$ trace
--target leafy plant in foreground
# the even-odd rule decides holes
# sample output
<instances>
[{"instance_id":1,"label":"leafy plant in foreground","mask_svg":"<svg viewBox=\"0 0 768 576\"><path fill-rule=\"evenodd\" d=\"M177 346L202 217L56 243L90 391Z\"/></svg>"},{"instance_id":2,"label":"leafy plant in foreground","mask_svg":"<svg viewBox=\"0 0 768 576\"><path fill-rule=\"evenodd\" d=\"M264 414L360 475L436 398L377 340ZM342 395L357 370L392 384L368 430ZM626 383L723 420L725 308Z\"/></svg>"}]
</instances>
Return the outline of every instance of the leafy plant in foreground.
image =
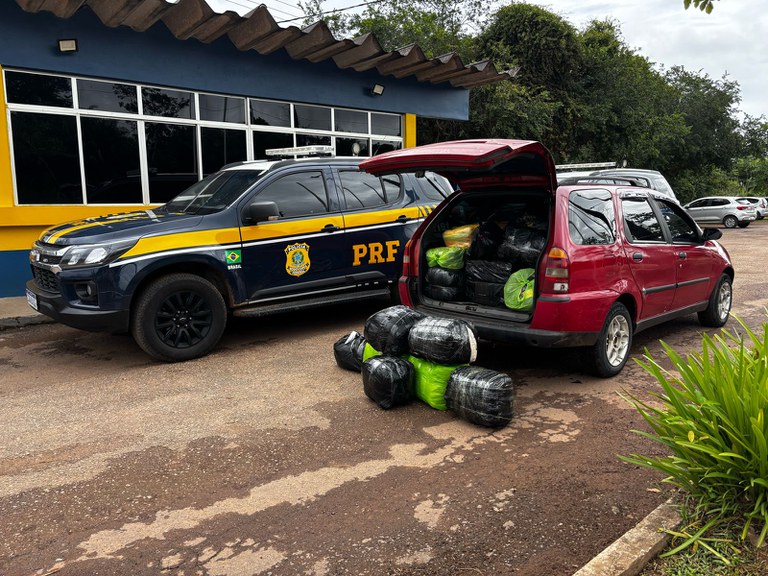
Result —
<instances>
[{"instance_id":1,"label":"leafy plant in foreground","mask_svg":"<svg viewBox=\"0 0 768 576\"><path fill-rule=\"evenodd\" d=\"M629 400L649 424L653 432L634 431L670 449L670 456L652 457L635 454L620 458L627 462L658 470L667 475L664 481L679 487L690 495L696 503L697 512L706 520L699 529L687 532L687 540L669 553L676 552L697 541L707 548L702 536L717 525L739 518L744 539L753 523L759 531L757 546L763 544L768 530L768 425L765 414L768 404L768 324L764 324L761 336L740 321L744 336L723 330L719 336L703 335L702 352L683 357L662 342L666 354L675 371L664 370L646 351L646 360L638 362L661 384L662 392L652 394L657 402L646 403L632 396Z\"/></svg>"}]
</instances>

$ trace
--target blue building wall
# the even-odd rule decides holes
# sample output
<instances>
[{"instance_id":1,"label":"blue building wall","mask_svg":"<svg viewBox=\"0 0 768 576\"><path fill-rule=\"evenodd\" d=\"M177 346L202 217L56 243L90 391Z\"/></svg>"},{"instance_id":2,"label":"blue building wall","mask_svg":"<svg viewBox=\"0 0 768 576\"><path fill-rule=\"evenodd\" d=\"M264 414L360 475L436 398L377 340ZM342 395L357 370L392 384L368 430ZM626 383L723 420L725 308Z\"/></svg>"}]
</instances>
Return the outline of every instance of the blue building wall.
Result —
<instances>
[{"instance_id":1,"label":"blue building wall","mask_svg":"<svg viewBox=\"0 0 768 576\"><path fill-rule=\"evenodd\" d=\"M374 71L362 72L338 69L331 59L315 64L302 60L294 60L283 50L264 56L253 50L240 52L225 35L209 45L194 39L184 41L176 39L161 21L145 32L136 32L126 26L107 28L86 5L69 19L61 19L48 12L26 13L13 0L3 0L0 5L0 66L24 68L232 94L404 114L452 119L468 119L468 90L452 88L447 82L436 86L411 79L383 77ZM55 50L59 38L77 38L79 50L75 53L60 54ZM386 88L382 96L370 96L370 90L374 83L382 83Z\"/></svg>"}]
</instances>

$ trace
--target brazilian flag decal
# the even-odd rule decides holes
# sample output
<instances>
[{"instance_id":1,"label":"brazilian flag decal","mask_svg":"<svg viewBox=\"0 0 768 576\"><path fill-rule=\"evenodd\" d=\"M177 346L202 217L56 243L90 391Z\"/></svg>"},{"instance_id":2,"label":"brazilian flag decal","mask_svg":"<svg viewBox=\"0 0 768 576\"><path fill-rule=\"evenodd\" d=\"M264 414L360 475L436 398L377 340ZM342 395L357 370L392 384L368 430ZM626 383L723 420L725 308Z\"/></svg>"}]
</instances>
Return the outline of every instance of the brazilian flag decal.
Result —
<instances>
[{"instance_id":1,"label":"brazilian flag decal","mask_svg":"<svg viewBox=\"0 0 768 576\"><path fill-rule=\"evenodd\" d=\"M241 250L227 250L225 256L226 262L229 264L237 264L241 263Z\"/></svg>"}]
</instances>

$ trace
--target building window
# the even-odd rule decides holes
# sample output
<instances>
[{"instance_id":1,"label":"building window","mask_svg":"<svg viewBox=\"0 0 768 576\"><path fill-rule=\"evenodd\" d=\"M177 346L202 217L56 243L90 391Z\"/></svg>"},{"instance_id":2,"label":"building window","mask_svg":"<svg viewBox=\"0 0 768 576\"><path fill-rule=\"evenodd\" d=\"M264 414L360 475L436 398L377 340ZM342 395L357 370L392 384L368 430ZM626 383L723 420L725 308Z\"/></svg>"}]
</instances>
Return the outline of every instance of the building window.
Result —
<instances>
[{"instance_id":1,"label":"building window","mask_svg":"<svg viewBox=\"0 0 768 576\"><path fill-rule=\"evenodd\" d=\"M79 103L79 108L87 110L97 110L111 112L130 113L134 114L138 113L137 87L134 85L77 79L77 88Z\"/></svg>"},{"instance_id":2,"label":"building window","mask_svg":"<svg viewBox=\"0 0 768 576\"><path fill-rule=\"evenodd\" d=\"M294 141L293 134L289 133L281 133L253 131L253 147L255 159L267 159L266 150L277 148L285 148L294 146Z\"/></svg>"},{"instance_id":3,"label":"building window","mask_svg":"<svg viewBox=\"0 0 768 576\"><path fill-rule=\"evenodd\" d=\"M7 71L5 75L5 80L8 103L73 108L73 103L72 87L70 78L48 75L33 74Z\"/></svg>"},{"instance_id":4,"label":"building window","mask_svg":"<svg viewBox=\"0 0 768 576\"><path fill-rule=\"evenodd\" d=\"M365 134L369 133L368 117L368 113L359 111L350 110L336 109L334 116L335 130L339 132L347 132Z\"/></svg>"},{"instance_id":5,"label":"building window","mask_svg":"<svg viewBox=\"0 0 768 576\"><path fill-rule=\"evenodd\" d=\"M143 87L142 92L143 115L158 116L183 119L195 119L195 110L193 94L189 92L156 88L151 88Z\"/></svg>"},{"instance_id":6,"label":"building window","mask_svg":"<svg viewBox=\"0 0 768 576\"><path fill-rule=\"evenodd\" d=\"M200 120L245 124L245 99L230 97L205 94L199 94Z\"/></svg>"},{"instance_id":7,"label":"building window","mask_svg":"<svg viewBox=\"0 0 768 576\"><path fill-rule=\"evenodd\" d=\"M203 165L203 177L215 172L225 165L234 162L242 161L247 159L246 140L246 132L242 130L213 128L202 127L201 132L202 155Z\"/></svg>"},{"instance_id":8,"label":"building window","mask_svg":"<svg viewBox=\"0 0 768 576\"><path fill-rule=\"evenodd\" d=\"M395 150L401 149L402 145L402 142L394 141L372 140L372 155L376 155Z\"/></svg>"},{"instance_id":9,"label":"building window","mask_svg":"<svg viewBox=\"0 0 768 576\"><path fill-rule=\"evenodd\" d=\"M136 121L119 120L104 118L92 118L86 117L81 119L83 150L86 184L86 199L89 204L106 204L141 203L143 198L140 171L138 130Z\"/></svg>"},{"instance_id":10,"label":"building window","mask_svg":"<svg viewBox=\"0 0 768 576\"><path fill-rule=\"evenodd\" d=\"M331 146L331 137L312 134L296 134L296 146Z\"/></svg>"},{"instance_id":11,"label":"building window","mask_svg":"<svg viewBox=\"0 0 768 576\"><path fill-rule=\"evenodd\" d=\"M336 137L336 156L356 156L367 157L369 154L369 142L367 138L348 138Z\"/></svg>"},{"instance_id":12,"label":"building window","mask_svg":"<svg viewBox=\"0 0 768 576\"><path fill-rule=\"evenodd\" d=\"M402 126L401 117L398 115L375 113L371 113L371 133L386 136L402 136Z\"/></svg>"},{"instance_id":13,"label":"building window","mask_svg":"<svg viewBox=\"0 0 768 576\"><path fill-rule=\"evenodd\" d=\"M66 204L161 204L192 183L230 163L251 159L266 159L268 149L301 146L333 146L337 156L366 156L402 147L401 117L397 115L257 99L234 95L212 94L100 79L4 70L5 96L8 110L15 198L19 205Z\"/></svg>"},{"instance_id":14,"label":"building window","mask_svg":"<svg viewBox=\"0 0 768 576\"><path fill-rule=\"evenodd\" d=\"M261 126L286 127L291 127L291 119L290 104L252 99L250 99L251 120L251 124Z\"/></svg>"},{"instance_id":15,"label":"building window","mask_svg":"<svg viewBox=\"0 0 768 576\"><path fill-rule=\"evenodd\" d=\"M305 129L331 131L331 112L330 108L302 105L294 105L294 127Z\"/></svg>"},{"instance_id":16,"label":"building window","mask_svg":"<svg viewBox=\"0 0 768 576\"><path fill-rule=\"evenodd\" d=\"M15 159L15 172L19 203L24 204L78 204L83 202L80 168L76 117L70 116L35 113L11 112L11 119L13 130L13 147Z\"/></svg>"},{"instance_id":17,"label":"building window","mask_svg":"<svg viewBox=\"0 0 768 576\"><path fill-rule=\"evenodd\" d=\"M146 122L146 139L150 203L165 203L194 183L198 180L195 126L160 123Z\"/></svg>"}]
</instances>

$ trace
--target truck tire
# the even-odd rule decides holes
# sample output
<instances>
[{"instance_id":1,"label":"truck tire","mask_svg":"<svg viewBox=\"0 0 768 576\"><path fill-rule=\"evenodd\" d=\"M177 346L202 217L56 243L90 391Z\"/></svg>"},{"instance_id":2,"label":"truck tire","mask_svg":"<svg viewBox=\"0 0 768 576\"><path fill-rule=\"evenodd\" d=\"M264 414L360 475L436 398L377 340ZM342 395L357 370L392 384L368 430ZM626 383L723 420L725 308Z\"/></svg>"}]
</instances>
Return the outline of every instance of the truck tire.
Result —
<instances>
[{"instance_id":1,"label":"truck tire","mask_svg":"<svg viewBox=\"0 0 768 576\"><path fill-rule=\"evenodd\" d=\"M134 339L145 352L156 359L168 362L183 361L203 356L212 350L222 336L227 320L227 308L222 296L213 284L200 276L184 273L176 273L164 276L154 281L142 292L133 308L131 328Z\"/></svg>"},{"instance_id":2,"label":"truck tire","mask_svg":"<svg viewBox=\"0 0 768 576\"><path fill-rule=\"evenodd\" d=\"M632 321L627 308L622 304L617 302L612 305L607 315L602 329L597 341L591 349L589 357L591 371L596 375L602 377L611 377L619 373L627 362L632 342Z\"/></svg>"},{"instance_id":3,"label":"truck tire","mask_svg":"<svg viewBox=\"0 0 768 576\"><path fill-rule=\"evenodd\" d=\"M721 327L727 322L732 304L732 285L730 276L723 274L720 278L718 282L710 296L708 306L705 310L697 314L699 322L704 326L711 327Z\"/></svg>"}]
</instances>

